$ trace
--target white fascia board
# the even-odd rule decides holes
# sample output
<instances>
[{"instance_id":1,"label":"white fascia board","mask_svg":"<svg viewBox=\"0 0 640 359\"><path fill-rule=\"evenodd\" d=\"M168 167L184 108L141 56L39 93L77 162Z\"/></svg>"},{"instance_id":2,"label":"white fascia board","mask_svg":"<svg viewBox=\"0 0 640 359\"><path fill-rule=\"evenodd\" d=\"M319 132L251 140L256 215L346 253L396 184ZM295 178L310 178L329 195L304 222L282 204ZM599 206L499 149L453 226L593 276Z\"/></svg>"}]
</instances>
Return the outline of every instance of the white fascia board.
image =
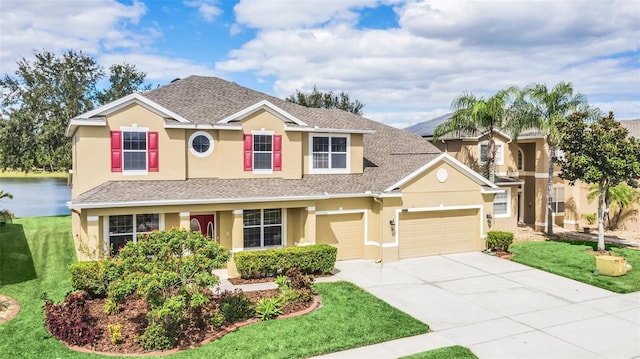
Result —
<instances>
[{"instance_id":1,"label":"white fascia board","mask_svg":"<svg viewBox=\"0 0 640 359\"><path fill-rule=\"evenodd\" d=\"M200 129L204 130L209 129L209 130L213 129L234 130L242 130L242 126L238 125L228 125L206 124L182 123L173 123L169 124L165 124L165 128L188 129Z\"/></svg>"},{"instance_id":2,"label":"white fascia board","mask_svg":"<svg viewBox=\"0 0 640 359\"><path fill-rule=\"evenodd\" d=\"M78 126L106 126L106 118L93 118L85 120L76 118L70 120L65 132L65 136L69 137L73 136Z\"/></svg>"},{"instance_id":3,"label":"white fascia board","mask_svg":"<svg viewBox=\"0 0 640 359\"><path fill-rule=\"evenodd\" d=\"M384 190L384 192L388 192L392 191L396 188L398 188L411 180L415 178L441 161L443 161L455 168L479 184L493 188L499 188L496 185L480 175L447 153L443 153L434 159L408 175L399 181L393 184Z\"/></svg>"},{"instance_id":4,"label":"white fascia board","mask_svg":"<svg viewBox=\"0 0 640 359\"><path fill-rule=\"evenodd\" d=\"M500 194L505 192L505 190L503 189L501 189L487 188L483 186L481 189L481 193L484 194Z\"/></svg>"},{"instance_id":5,"label":"white fascia board","mask_svg":"<svg viewBox=\"0 0 640 359\"><path fill-rule=\"evenodd\" d=\"M133 103L141 105L147 109L165 118L171 118L183 123L191 123L188 120L138 93L133 93L93 110L87 112L76 117L77 118L89 118L100 115L104 116L119 110Z\"/></svg>"},{"instance_id":6,"label":"white fascia board","mask_svg":"<svg viewBox=\"0 0 640 359\"><path fill-rule=\"evenodd\" d=\"M375 133L375 130L363 129L340 129L330 128L308 127L303 127L285 126L285 131L309 132L330 133L352 133L367 134L371 134Z\"/></svg>"},{"instance_id":7,"label":"white fascia board","mask_svg":"<svg viewBox=\"0 0 640 359\"><path fill-rule=\"evenodd\" d=\"M217 122L219 124L224 124L228 123L232 121L239 121L252 114L260 110L266 110L271 113L278 117L285 122L289 121L301 126L306 126L308 125L291 114L276 106L267 100L263 100L255 104L233 114Z\"/></svg>"},{"instance_id":8,"label":"white fascia board","mask_svg":"<svg viewBox=\"0 0 640 359\"><path fill-rule=\"evenodd\" d=\"M520 181L504 182L497 182L496 185L501 186L506 186L523 185L525 182L522 180L518 180Z\"/></svg>"}]
</instances>

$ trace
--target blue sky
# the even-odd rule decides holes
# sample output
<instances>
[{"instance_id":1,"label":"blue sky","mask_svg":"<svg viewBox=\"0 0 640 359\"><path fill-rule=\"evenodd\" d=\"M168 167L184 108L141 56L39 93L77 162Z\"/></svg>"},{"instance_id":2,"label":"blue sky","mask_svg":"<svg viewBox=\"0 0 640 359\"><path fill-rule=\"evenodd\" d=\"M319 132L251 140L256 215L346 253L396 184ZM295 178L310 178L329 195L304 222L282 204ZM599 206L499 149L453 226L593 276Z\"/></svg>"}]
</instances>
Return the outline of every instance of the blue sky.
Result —
<instances>
[{"instance_id":1,"label":"blue sky","mask_svg":"<svg viewBox=\"0 0 640 359\"><path fill-rule=\"evenodd\" d=\"M552 86L560 81L568 81L594 105L605 111L613 110L618 119L640 118L640 1L543 0L525 1L490 0L420 1L390 0L187 0L181 1L119 0L0 0L0 73L14 73L16 59L31 57L34 49L60 53L71 48L92 56L103 66L125 62L132 63L147 74L147 80L153 84L165 84L175 78L196 75L217 76L284 99L297 90L308 91L315 85L323 91L345 91L365 104L365 116L399 128L447 113L452 100L464 91L486 97L510 85L524 86L532 82L540 82Z\"/></svg>"}]
</instances>

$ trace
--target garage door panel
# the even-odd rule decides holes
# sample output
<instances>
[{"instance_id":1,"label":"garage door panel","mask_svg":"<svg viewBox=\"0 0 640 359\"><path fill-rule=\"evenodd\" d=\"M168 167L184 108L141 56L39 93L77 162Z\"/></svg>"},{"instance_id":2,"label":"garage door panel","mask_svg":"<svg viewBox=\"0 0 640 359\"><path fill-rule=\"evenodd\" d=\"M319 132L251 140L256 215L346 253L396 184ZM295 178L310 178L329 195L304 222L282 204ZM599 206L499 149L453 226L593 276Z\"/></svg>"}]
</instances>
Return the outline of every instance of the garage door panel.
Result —
<instances>
[{"instance_id":1,"label":"garage door panel","mask_svg":"<svg viewBox=\"0 0 640 359\"><path fill-rule=\"evenodd\" d=\"M466 210L432 211L400 213L399 222L399 258L405 258L462 252L475 250L477 241L479 237L479 222L477 209L470 209Z\"/></svg>"},{"instance_id":2,"label":"garage door panel","mask_svg":"<svg viewBox=\"0 0 640 359\"><path fill-rule=\"evenodd\" d=\"M337 214L317 216L316 229L317 227L316 240L317 243L323 243L332 245L338 248L337 259L340 260L362 258L362 254L364 239L363 214L359 213L350 213L348 214Z\"/></svg>"}]
</instances>

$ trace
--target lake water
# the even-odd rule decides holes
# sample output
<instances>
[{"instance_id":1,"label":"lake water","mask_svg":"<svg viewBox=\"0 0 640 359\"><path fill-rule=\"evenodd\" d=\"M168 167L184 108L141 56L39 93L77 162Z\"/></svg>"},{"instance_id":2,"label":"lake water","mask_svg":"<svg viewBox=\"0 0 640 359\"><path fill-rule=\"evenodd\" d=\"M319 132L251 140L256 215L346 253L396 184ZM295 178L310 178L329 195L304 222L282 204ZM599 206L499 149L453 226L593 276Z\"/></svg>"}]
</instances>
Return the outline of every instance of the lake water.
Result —
<instances>
[{"instance_id":1,"label":"lake water","mask_svg":"<svg viewBox=\"0 0 640 359\"><path fill-rule=\"evenodd\" d=\"M3 198L0 202L0 209L6 208L13 212L18 217L43 216L71 214L66 202L71 200L71 189L67 184L67 180L63 178L0 178L0 190L13 194L13 199Z\"/></svg>"}]
</instances>

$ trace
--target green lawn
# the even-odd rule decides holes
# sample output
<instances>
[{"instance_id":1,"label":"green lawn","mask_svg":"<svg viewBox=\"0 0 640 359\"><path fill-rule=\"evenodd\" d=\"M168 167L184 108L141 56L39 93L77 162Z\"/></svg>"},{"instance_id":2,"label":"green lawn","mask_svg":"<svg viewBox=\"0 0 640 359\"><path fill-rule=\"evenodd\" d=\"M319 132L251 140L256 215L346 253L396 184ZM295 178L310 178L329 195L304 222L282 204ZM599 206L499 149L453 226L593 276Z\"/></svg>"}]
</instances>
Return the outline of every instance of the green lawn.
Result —
<instances>
[{"instance_id":1,"label":"green lawn","mask_svg":"<svg viewBox=\"0 0 640 359\"><path fill-rule=\"evenodd\" d=\"M450 346L431 350L403 357L402 359L465 359L479 359L470 350L464 347L460 346Z\"/></svg>"},{"instance_id":2,"label":"green lawn","mask_svg":"<svg viewBox=\"0 0 640 359\"><path fill-rule=\"evenodd\" d=\"M514 254L513 261L599 287L619 293L635 292L640 290L640 251L607 245L606 249L611 251L613 255L625 257L628 264L633 265L633 270L624 275L617 277L611 277L594 274L595 266L595 257L586 252L596 248L596 243L588 242L564 242L548 241L546 242L523 242L511 244L510 251Z\"/></svg>"},{"instance_id":3,"label":"green lawn","mask_svg":"<svg viewBox=\"0 0 640 359\"><path fill-rule=\"evenodd\" d=\"M260 323L242 328L220 339L201 347L176 354L170 357L183 358L218 357L225 358L300 358L424 333L428 331L427 325L392 307L360 289L346 282L317 284L317 289L323 297L323 307L307 315L299 317ZM15 297L23 308L16 318L0 326L0 353L6 358L105 358L105 356L85 354L72 351L50 336L44 325L41 295L44 291L55 301L60 301L71 288L68 272L68 265L76 260L69 216L36 217L16 219L14 223L0 228L0 293Z\"/></svg>"}]
</instances>

